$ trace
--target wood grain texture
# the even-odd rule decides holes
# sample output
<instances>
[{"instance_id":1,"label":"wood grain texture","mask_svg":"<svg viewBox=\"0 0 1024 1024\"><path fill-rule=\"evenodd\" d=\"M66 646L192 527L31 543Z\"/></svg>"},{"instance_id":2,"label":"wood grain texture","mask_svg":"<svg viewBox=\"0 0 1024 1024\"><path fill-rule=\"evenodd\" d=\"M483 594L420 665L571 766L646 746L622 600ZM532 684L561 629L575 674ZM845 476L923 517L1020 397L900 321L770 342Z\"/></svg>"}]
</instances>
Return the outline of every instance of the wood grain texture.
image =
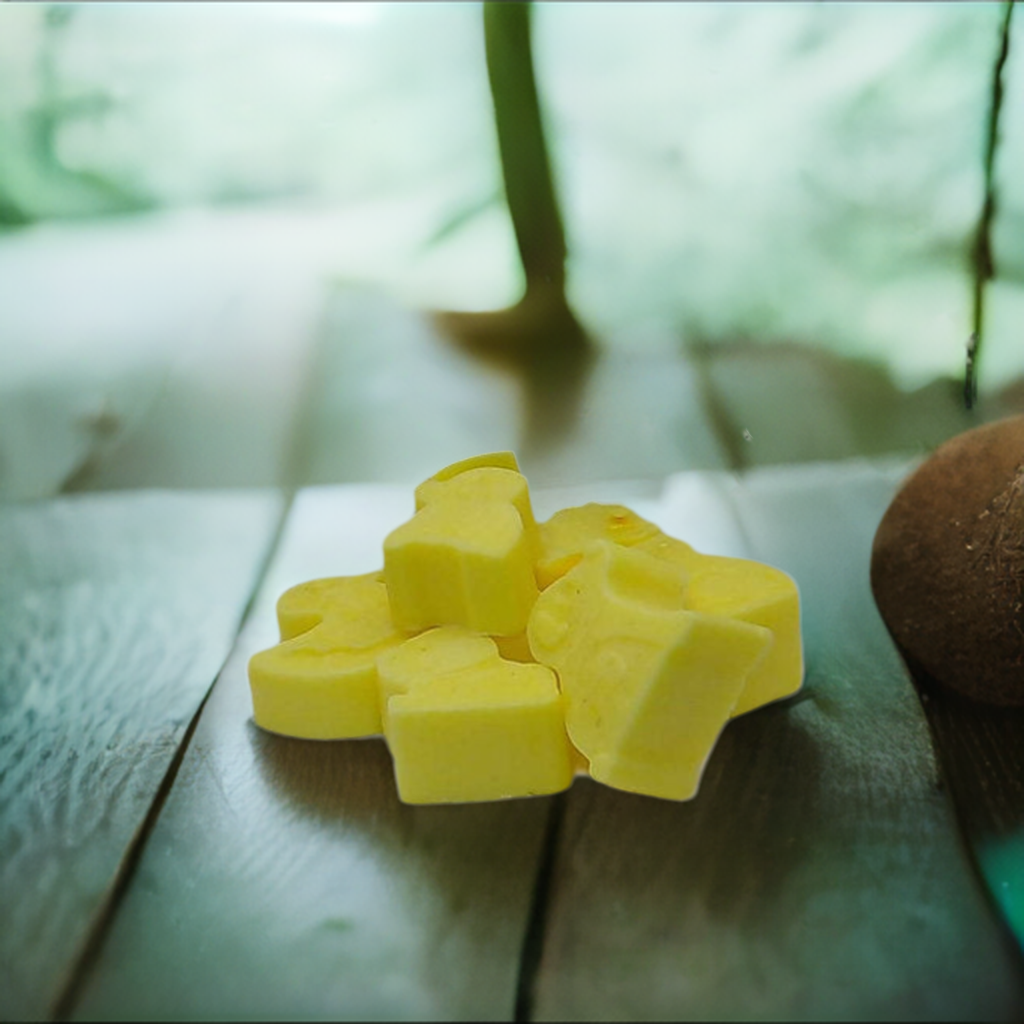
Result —
<instances>
[{"instance_id":1,"label":"wood grain texture","mask_svg":"<svg viewBox=\"0 0 1024 1024\"><path fill-rule=\"evenodd\" d=\"M551 799L537 799L464 806L406 807L397 801L389 754L381 740L321 743L268 735L254 726L245 664L253 652L277 641L274 605L283 589L304 579L379 569L383 536L412 513L412 493L405 487L365 485L300 491L279 550L244 634L215 687L127 896L75 1014L78 1018L214 1018L495 1019L513 1015L520 955Z\"/></svg>"},{"instance_id":2,"label":"wood grain texture","mask_svg":"<svg viewBox=\"0 0 1024 1024\"><path fill-rule=\"evenodd\" d=\"M281 505L275 495L251 493L189 496L154 493L134 496L108 495L0 507L0 922L0 1018L39 1018L48 1014L109 891L126 851L143 822L186 729L228 653L274 532Z\"/></svg>"},{"instance_id":3,"label":"wood grain texture","mask_svg":"<svg viewBox=\"0 0 1024 1024\"><path fill-rule=\"evenodd\" d=\"M643 798L580 782L571 792L554 874L547 932L534 992L534 1015L539 1019L936 1019L949 1018L1018 1019L1024 1010L1024 972L970 867L939 779L928 728L913 689L871 601L867 573L871 538L905 463L760 471L740 478L710 474L676 478L661 507L660 524L705 550L757 557L793 573L801 588L809 676L801 696L732 721L718 742L697 799L685 805Z\"/></svg>"},{"instance_id":4,"label":"wood grain texture","mask_svg":"<svg viewBox=\"0 0 1024 1024\"><path fill-rule=\"evenodd\" d=\"M800 347L772 349L738 345L707 353L703 366L720 429L737 466L763 466L776 462L818 458L843 459L889 451L926 455L945 440L972 427L1020 411L1020 387L984 397L971 413L963 408L960 384L941 380L910 394L897 391L881 370ZM913 673L932 731L932 737L964 836L994 902L1020 941L1024 942L1024 757L1024 722L1020 713L974 705L935 687L916 665ZM751 423L750 440L741 440L743 423Z\"/></svg>"}]
</instances>

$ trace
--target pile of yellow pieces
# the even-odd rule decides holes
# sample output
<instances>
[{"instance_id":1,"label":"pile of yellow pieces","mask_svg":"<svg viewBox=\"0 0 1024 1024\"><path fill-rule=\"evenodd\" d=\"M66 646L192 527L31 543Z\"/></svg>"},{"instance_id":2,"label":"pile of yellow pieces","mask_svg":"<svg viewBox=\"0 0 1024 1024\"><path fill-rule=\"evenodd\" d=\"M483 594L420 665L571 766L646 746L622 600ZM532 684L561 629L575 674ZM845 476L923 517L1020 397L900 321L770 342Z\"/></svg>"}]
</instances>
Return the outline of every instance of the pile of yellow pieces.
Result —
<instances>
[{"instance_id":1,"label":"pile of yellow pieces","mask_svg":"<svg viewBox=\"0 0 1024 1024\"><path fill-rule=\"evenodd\" d=\"M281 643L252 657L249 670L256 725L278 734L324 740L384 735L392 754L400 799L413 804L479 801L552 793L568 788L578 772L620 789L678 801L693 797L714 744L730 718L797 692L804 677L797 584L782 571L754 561L701 554L620 505L591 504L562 510L545 523L535 523L526 482L511 451L468 458L443 470L415 489L415 515L385 538L383 572L310 581L285 591L277 605Z\"/></svg>"}]
</instances>

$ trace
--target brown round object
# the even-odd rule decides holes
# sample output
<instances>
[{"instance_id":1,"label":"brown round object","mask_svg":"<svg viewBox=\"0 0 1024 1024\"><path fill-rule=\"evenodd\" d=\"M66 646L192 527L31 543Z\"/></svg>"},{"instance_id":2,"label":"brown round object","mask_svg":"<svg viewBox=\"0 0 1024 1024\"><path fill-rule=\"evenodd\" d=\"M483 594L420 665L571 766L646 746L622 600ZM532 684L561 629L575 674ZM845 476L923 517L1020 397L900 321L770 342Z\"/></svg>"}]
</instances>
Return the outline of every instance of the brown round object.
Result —
<instances>
[{"instance_id":1,"label":"brown round object","mask_svg":"<svg viewBox=\"0 0 1024 1024\"><path fill-rule=\"evenodd\" d=\"M970 430L946 442L906 480L886 512L874 537L870 581L876 602L887 627L906 656L944 685L975 699L1001 705L1024 705L1024 416L1017 416Z\"/></svg>"}]
</instances>

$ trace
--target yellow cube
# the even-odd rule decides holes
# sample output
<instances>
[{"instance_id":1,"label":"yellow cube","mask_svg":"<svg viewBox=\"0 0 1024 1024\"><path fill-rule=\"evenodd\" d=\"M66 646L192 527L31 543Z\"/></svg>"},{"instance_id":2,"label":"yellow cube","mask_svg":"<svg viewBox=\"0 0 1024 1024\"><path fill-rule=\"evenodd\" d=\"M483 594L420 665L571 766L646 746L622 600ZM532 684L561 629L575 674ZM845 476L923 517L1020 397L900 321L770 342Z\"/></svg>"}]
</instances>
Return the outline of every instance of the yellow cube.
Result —
<instances>
[{"instance_id":1,"label":"yellow cube","mask_svg":"<svg viewBox=\"0 0 1024 1024\"><path fill-rule=\"evenodd\" d=\"M399 796L405 803L418 804L482 801L559 792L571 785L574 764L563 718L562 700L554 673L542 665L513 663L501 659L494 641L464 629L450 626L431 630L381 655L378 664L386 736L394 762Z\"/></svg>"},{"instance_id":2,"label":"yellow cube","mask_svg":"<svg viewBox=\"0 0 1024 1024\"><path fill-rule=\"evenodd\" d=\"M580 564L540 594L530 619L527 637L536 660L557 670L565 703L567 731L574 746L586 757L593 778L612 787L682 801L695 795L706 762L743 689L746 679L771 646L772 636L768 629L729 618L685 610L685 573L652 555L600 540L586 549Z\"/></svg>"},{"instance_id":3,"label":"yellow cube","mask_svg":"<svg viewBox=\"0 0 1024 1024\"><path fill-rule=\"evenodd\" d=\"M444 626L434 628L408 639L388 652L381 658L378 667L379 698L384 735L388 735L388 709L392 698L410 691L427 679L446 675L492 662L498 652L495 642L490 638L461 626Z\"/></svg>"},{"instance_id":4,"label":"yellow cube","mask_svg":"<svg viewBox=\"0 0 1024 1024\"><path fill-rule=\"evenodd\" d=\"M376 665L377 655L406 639L393 626L382 572L357 576L314 580L291 588L280 597L277 608L282 642L251 657L248 668L256 724L267 731L309 739L342 739L375 735L382 732Z\"/></svg>"},{"instance_id":5,"label":"yellow cube","mask_svg":"<svg viewBox=\"0 0 1024 1024\"><path fill-rule=\"evenodd\" d=\"M537 593L531 549L521 515L509 501L441 500L427 503L414 517L390 533L384 543L384 571L393 619L398 628L411 634L438 625L457 624L483 633L509 637L522 634Z\"/></svg>"},{"instance_id":6,"label":"yellow cube","mask_svg":"<svg viewBox=\"0 0 1024 1024\"><path fill-rule=\"evenodd\" d=\"M428 504L442 501L489 502L508 502L518 511L524 527L531 555L535 559L539 552L538 528L534 517L526 478L515 469L496 465L474 465L455 473L450 472L456 467L449 467L443 474L452 474L432 477L417 487L415 493L415 507L418 512Z\"/></svg>"}]
</instances>

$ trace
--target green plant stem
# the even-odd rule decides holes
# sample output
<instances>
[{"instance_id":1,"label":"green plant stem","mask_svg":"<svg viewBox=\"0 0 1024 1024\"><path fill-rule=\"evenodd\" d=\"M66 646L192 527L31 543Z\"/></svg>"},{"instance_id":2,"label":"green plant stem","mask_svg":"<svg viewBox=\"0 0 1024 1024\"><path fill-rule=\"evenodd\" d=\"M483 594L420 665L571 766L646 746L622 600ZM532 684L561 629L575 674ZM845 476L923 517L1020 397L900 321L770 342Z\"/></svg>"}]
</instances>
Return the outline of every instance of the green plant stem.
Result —
<instances>
[{"instance_id":1,"label":"green plant stem","mask_svg":"<svg viewBox=\"0 0 1024 1024\"><path fill-rule=\"evenodd\" d=\"M566 248L563 229L542 122L531 49L531 3L517 0L485 2L483 11L487 65L506 196L525 277L527 292L551 289L564 293Z\"/></svg>"}]
</instances>

